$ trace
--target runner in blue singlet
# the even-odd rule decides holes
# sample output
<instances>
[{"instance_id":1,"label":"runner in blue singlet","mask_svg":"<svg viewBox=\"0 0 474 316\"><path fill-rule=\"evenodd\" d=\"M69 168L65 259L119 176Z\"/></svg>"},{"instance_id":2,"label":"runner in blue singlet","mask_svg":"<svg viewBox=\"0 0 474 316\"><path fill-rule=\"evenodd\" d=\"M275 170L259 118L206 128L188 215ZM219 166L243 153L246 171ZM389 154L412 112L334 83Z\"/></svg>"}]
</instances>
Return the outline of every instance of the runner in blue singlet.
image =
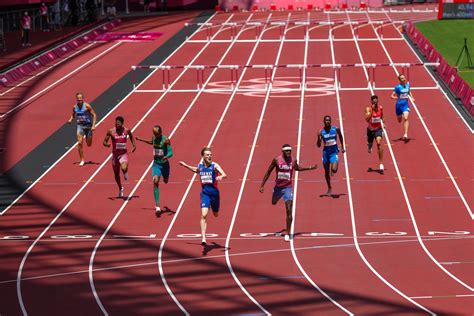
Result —
<instances>
[{"instance_id":1,"label":"runner in blue singlet","mask_svg":"<svg viewBox=\"0 0 474 316\"><path fill-rule=\"evenodd\" d=\"M396 102L395 109L397 117L398 122L401 123L403 118L404 131L404 135L402 139L405 143L409 141L408 134L409 121L408 120L410 111L409 100L411 97L412 102L415 100L410 90L410 85L407 81L406 76L402 74L398 76L400 82L394 89L390 98L398 100Z\"/></svg>"},{"instance_id":2,"label":"runner in blue singlet","mask_svg":"<svg viewBox=\"0 0 474 316\"><path fill-rule=\"evenodd\" d=\"M215 217L217 218L220 207L220 193L217 186L217 182L228 177L218 163L212 162L212 153L210 147L205 147L201 150L202 162L197 167L189 165L182 161L178 163L193 172L198 174L202 188L201 195L200 193L201 218L200 222L202 239L202 245L206 246L207 215L210 207L211 208Z\"/></svg>"},{"instance_id":3,"label":"runner in blue singlet","mask_svg":"<svg viewBox=\"0 0 474 316\"><path fill-rule=\"evenodd\" d=\"M93 131L95 130L96 126L97 115L93 109L88 103L84 102L84 98L83 93L78 92L80 93L76 93L76 103L73 107L73 110L70 118L68 121L70 124L75 118L77 123L77 142L80 159L79 165L83 166L85 162L84 160L83 145L83 139L86 138L86 143L89 148L92 144L93 136Z\"/></svg>"},{"instance_id":4,"label":"runner in blue singlet","mask_svg":"<svg viewBox=\"0 0 474 316\"><path fill-rule=\"evenodd\" d=\"M342 134L339 128L331 125L331 118L328 114L323 118L324 126L318 133L317 146L320 147L324 142L323 155L322 159L325 172L325 178L327 183L328 189L326 196L332 196L332 187L330 181L330 177L337 173L338 167L338 153L339 151L337 143L337 137L340 140L342 153L345 153L344 143Z\"/></svg>"}]
</instances>

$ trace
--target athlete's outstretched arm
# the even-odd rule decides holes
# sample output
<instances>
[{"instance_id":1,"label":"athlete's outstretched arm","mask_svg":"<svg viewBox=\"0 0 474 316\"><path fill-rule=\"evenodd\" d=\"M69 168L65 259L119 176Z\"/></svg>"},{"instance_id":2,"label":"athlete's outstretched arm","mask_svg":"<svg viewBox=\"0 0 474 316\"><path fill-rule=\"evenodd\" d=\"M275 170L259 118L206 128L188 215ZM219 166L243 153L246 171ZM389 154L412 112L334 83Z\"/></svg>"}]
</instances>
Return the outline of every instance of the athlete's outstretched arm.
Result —
<instances>
[{"instance_id":1,"label":"athlete's outstretched arm","mask_svg":"<svg viewBox=\"0 0 474 316\"><path fill-rule=\"evenodd\" d=\"M194 166L189 165L182 161L181 161L178 163L182 166L183 166L189 170L195 173L197 173L198 168Z\"/></svg>"},{"instance_id":2,"label":"athlete's outstretched arm","mask_svg":"<svg viewBox=\"0 0 474 316\"><path fill-rule=\"evenodd\" d=\"M294 166L295 170L300 171L302 171L313 170L317 168L317 164L311 165L313 166L304 167L300 166L296 160L295 159Z\"/></svg>"},{"instance_id":3,"label":"athlete's outstretched arm","mask_svg":"<svg viewBox=\"0 0 474 316\"><path fill-rule=\"evenodd\" d=\"M274 168L277 166L277 161L275 157L270 164L265 174L261 184L259 192L260 191L262 194L264 191L264 186Z\"/></svg>"},{"instance_id":4,"label":"athlete's outstretched arm","mask_svg":"<svg viewBox=\"0 0 474 316\"><path fill-rule=\"evenodd\" d=\"M345 153L345 149L343 137L342 133L340 129L341 128L336 128L337 133L341 144L341 148L343 153Z\"/></svg>"},{"instance_id":5,"label":"athlete's outstretched arm","mask_svg":"<svg viewBox=\"0 0 474 316\"><path fill-rule=\"evenodd\" d=\"M317 146L318 148L321 147L322 143L322 138L321 131L319 131L318 134L317 142Z\"/></svg>"},{"instance_id":6,"label":"athlete's outstretched arm","mask_svg":"<svg viewBox=\"0 0 474 316\"><path fill-rule=\"evenodd\" d=\"M139 141L141 141L147 144L152 145L153 143L153 141L151 140L144 139L138 136L135 136L135 139Z\"/></svg>"},{"instance_id":7,"label":"athlete's outstretched arm","mask_svg":"<svg viewBox=\"0 0 474 316\"><path fill-rule=\"evenodd\" d=\"M109 141L112 135L112 133L110 129L107 132L103 142L103 145L106 147L110 147L110 145Z\"/></svg>"},{"instance_id":8,"label":"athlete's outstretched arm","mask_svg":"<svg viewBox=\"0 0 474 316\"><path fill-rule=\"evenodd\" d=\"M219 164L215 163L215 168L218 172L219 174L219 176L217 176L217 180L219 180L219 181L223 179L227 178L227 176L225 172L223 170Z\"/></svg>"},{"instance_id":9,"label":"athlete's outstretched arm","mask_svg":"<svg viewBox=\"0 0 474 316\"><path fill-rule=\"evenodd\" d=\"M136 149L136 145L135 140L133 136L133 134L131 130L128 130L128 135L133 147L132 150L133 153Z\"/></svg>"}]
</instances>

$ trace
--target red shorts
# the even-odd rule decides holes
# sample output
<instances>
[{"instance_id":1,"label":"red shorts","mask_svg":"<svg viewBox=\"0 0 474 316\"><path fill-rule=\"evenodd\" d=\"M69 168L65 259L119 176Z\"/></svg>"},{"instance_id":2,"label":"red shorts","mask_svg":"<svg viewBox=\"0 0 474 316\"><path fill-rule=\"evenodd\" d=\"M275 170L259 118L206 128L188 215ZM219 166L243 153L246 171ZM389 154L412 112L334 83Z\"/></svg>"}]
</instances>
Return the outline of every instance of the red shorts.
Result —
<instances>
[{"instance_id":1,"label":"red shorts","mask_svg":"<svg viewBox=\"0 0 474 316\"><path fill-rule=\"evenodd\" d=\"M125 153L121 155L113 155L112 160L112 165L114 169L115 170L119 170L122 163L128 163L128 153Z\"/></svg>"}]
</instances>

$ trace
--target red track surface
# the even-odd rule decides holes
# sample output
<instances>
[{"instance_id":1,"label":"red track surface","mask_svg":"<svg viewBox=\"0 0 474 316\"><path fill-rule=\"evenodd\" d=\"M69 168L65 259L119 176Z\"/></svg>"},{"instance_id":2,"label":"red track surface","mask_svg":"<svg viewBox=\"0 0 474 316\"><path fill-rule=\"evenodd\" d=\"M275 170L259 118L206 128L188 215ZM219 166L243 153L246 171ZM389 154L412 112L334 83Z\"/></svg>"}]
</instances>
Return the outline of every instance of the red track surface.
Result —
<instances>
[{"instance_id":1,"label":"red track surface","mask_svg":"<svg viewBox=\"0 0 474 316\"><path fill-rule=\"evenodd\" d=\"M388 90L375 90L386 110L387 130L393 157L385 144L386 175L366 171L377 166L376 154L367 155L363 111L370 97L370 90L344 88L367 88L367 81L362 67L342 71L342 90L324 93L304 91L305 99L301 103L300 92L282 94L271 90L267 101L264 95L160 92L132 93L97 129L95 147L86 149L86 158L98 163L77 168L77 151L70 152L30 192L50 205L32 205L27 194L0 219L1 236L30 236L27 240L0 240L2 255L0 293L7 303L2 305L0 314L21 314L21 306L30 314L159 314L256 314L266 312L277 314L409 314L434 313L469 314L474 310L473 285L472 219L421 122L419 111L468 205L473 205L472 168L466 168L472 153L472 135L439 90L414 90L417 111L412 107L410 133L412 140L407 144L397 141L403 128L396 123ZM307 63L361 63L416 62L416 57L404 41L337 41L353 38L350 26L334 29L334 41L302 42L187 42L165 62L170 65L205 64L304 64L307 49ZM131 180L126 185L126 194L134 190L129 202L114 198L117 192L107 156L110 152L99 144L117 113L124 115L129 128L139 124L134 134L146 137L157 123L170 135L175 152L170 183L162 185L162 203L172 210L156 219L153 206L149 148L139 145L130 162ZM68 106L54 123L40 130L38 106L50 106L42 99L57 100L69 98L80 84L91 100L142 58L133 57L137 46L144 57L157 46L150 47L148 43L122 44L87 70L64 82L68 89L53 89L17 114L17 123L33 127L37 133L28 148L13 148L9 163L13 164L57 128L68 114ZM302 166L318 162L319 170L300 173L295 194L295 239L292 246L273 234L284 227L283 203L270 206L271 183L267 184L265 194L257 193L261 179L268 165L284 142L299 147ZM221 164L230 177L221 183L222 209L219 218L208 218L208 246L204 252L199 243L199 185L176 161L198 162L200 149L207 144L212 145L215 160ZM331 115L335 124L344 127L347 155L340 155L340 171L332 180L339 198L320 198L326 188L315 137L325 114ZM282 20L306 20L307 12L259 13L217 14L211 22ZM430 87L436 85L424 69L411 69L411 86ZM397 80L393 68L377 69L377 87L391 87ZM175 88L193 89L196 82L194 71L187 71L180 77L174 72ZM308 84L334 78L332 69L312 69L307 72ZM276 69L275 82L291 81L298 85L298 69ZM359 14L330 15L331 21L381 19L387 16ZM229 81L229 72L221 69L205 74L210 82ZM263 77L263 70L247 69L242 78L242 86L249 86L251 80ZM161 76L157 71L139 89L160 89ZM377 39L371 25L359 29L359 38ZM317 27L310 32L311 38L327 38L328 27ZM278 40L279 28L269 26L261 38ZM287 29L286 39L302 39L302 28ZM239 30L239 39L255 40L255 30ZM213 32L215 40L230 38L230 29ZM13 147L25 134L16 129L9 138ZM385 38L401 37L394 27L385 26ZM90 76L108 72L110 76L93 83ZM443 235L435 232L467 231L466 235ZM311 13L311 19L328 20L324 13ZM64 73L76 66L73 60L62 66ZM206 31L199 31L191 40L204 39ZM301 143L297 141L301 122ZM117 60L129 55L119 66Z\"/></svg>"}]
</instances>

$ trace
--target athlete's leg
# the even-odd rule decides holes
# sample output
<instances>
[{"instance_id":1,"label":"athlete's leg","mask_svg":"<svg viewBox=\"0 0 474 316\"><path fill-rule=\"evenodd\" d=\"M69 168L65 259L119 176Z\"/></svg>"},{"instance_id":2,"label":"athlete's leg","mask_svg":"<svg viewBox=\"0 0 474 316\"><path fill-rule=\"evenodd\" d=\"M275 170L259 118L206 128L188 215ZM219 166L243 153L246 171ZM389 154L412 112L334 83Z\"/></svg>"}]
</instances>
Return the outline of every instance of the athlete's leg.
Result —
<instances>
[{"instance_id":1,"label":"athlete's leg","mask_svg":"<svg viewBox=\"0 0 474 316\"><path fill-rule=\"evenodd\" d=\"M162 175L164 183L167 184L169 180L170 172L170 166L169 162L164 164L163 163L162 170Z\"/></svg>"},{"instance_id":2,"label":"athlete's leg","mask_svg":"<svg viewBox=\"0 0 474 316\"><path fill-rule=\"evenodd\" d=\"M80 164L81 166L84 165L84 159L83 144L83 140L84 138L82 134L78 131L77 135L77 140L78 150L80 158Z\"/></svg>"},{"instance_id":3,"label":"athlete's leg","mask_svg":"<svg viewBox=\"0 0 474 316\"><path fill-rule=\"evenodd\" d=\"M293 220L292 215L292 200L289 200L285 202L286 212L286 228L287 234L290 234L291 232L291 225Z\"/></svg>"},{"instance_id":4,"label":"athlete's leg","mask_svg":"<svg viewBox=\"0 0 474 316\"><path fill-rule=\"evenodd\" d=\"M403 111L403 116L404 134L404 139L407 140L408 138L408 134L409 122L408 117L409 119L409 113L410 112L406 111L404 113Z\"/></svg>"},{"instance_id":5,"label":"athlete's leg","mask_svg":"<svg viewBox=\"0 0 474 316\"><path fill-rule=\"evenodd\" d=\"M373 145L374 138L373 131L372 131L369 129L367 129L367 137L368 149L368 153L371 153Z\"/></svg>"},{"instance_id":6,"label":"athlete's leg","mask_svg":"<svg viewBox=\"0 0 474 316\"><path fill-rule=\"evenodd\" d=\"M93 133L91 129L89 129L91 128L87 129L85 134L87 146L89 146L89 148L92 144L93 137Z\"/></svg>"},{"instance_id":7,"label":"athlete's leg","mask_svg":"<svg viewBox=\"0 0 474 316\"><path fill-rule=\"evenodd\" d=\"M337 173L338 169L338 161L331 163L331 175L335 175L333 174Z\"/></svg>"},{"instance_id":8,"label":"athlete's leg","mask_svg":"<svg viewBox=\"0 0 474 316\"><path fill-rule=\"evenodd\" d=\"M325 173L325 177L328 189L327 194L328 195L332 194L331 193L331 188L332 190L330 178L330 173L329 168L330 170L330 166L329 162L323 164Z\"/></svg>"},{"instance_id":9,"label":"athlete's leg","mask_svg":"<svg viewBox=\"0 0 474 316\"><path fill-rule=\"evenodd\" d=\"M380 163L381 164L383 164L383 155L382 136L377 136L375 140L376 140L377 145L378 155Z\"/></svg>"},{"instance_id":10,"label":"athlete's leg","mask_svg":"<svg viewBox=\"0 0 474 316\"><path fill-rule=\"evenodd\" d=\"M161 211L158 209L159 207L160 191L159 186L160 180L160 176L156 175L154 175L153 178L153 189L155 204L157 211Z\"/></svg>"},{"instance_id":11,"label":"athlete's leg","mask_svg":"<svg viewBox=\"0 0 474 316\"><path fill-rule=\"evenodd\" d=\"M206 244L206 236L207 220L207 216L209 209L208 207L204 207L202 208L201 209L201 217L200 221L202 240L202 245L205 246Z\"/></svg>"}]
</instances>

